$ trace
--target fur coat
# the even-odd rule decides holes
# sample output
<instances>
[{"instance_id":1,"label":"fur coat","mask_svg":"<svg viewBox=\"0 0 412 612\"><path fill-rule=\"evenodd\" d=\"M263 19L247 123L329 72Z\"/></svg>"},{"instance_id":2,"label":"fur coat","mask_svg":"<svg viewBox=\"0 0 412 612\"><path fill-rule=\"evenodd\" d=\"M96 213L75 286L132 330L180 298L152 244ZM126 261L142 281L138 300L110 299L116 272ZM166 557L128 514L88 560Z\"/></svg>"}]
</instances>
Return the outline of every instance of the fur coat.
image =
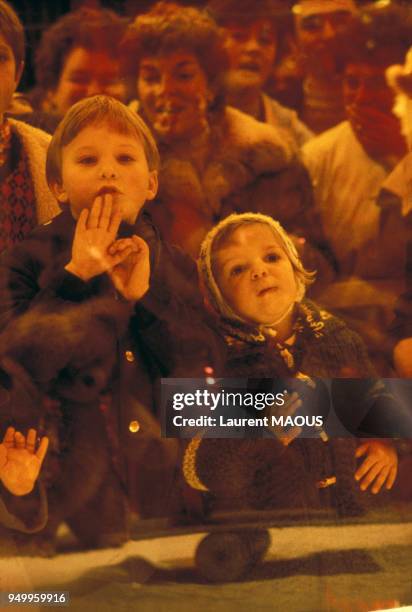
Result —
<instances>
[{"instance_id":1,"label":"fur coat","mask_svg":"<svg viewBox=\"0 0 412 612\"><path fill-rule=\"evenodd\" d=\"M162 162L159 179L160 190L157 199L147 205L164 239L179 246L196 258L201 241L209 229L218 221L233 212L260 212L275 217L289 231L304 236L313 243L318 244L324 240L319 233L320 224L316 221L312 201L312 189L306 170L294 156L291 147L282 137L281 132L272 126L257 121L248 115L227 106L221 117L211 126L207 149L203 151L204 163L198 163L196 153L186 147L179 151L165 144L159 143Z\"/></svg>"},{"instance_id":2,"label":"fur coat","mask_svg":"<svg viewBox=\"0 0 412 612\"><path fill-rule=\"evenodd\" d=\"M124 506L125 496L144 517L164 516L174 509L176 455L178 451L176 441L161 439L159 422L156 417L158 380L184 367L172 354L168 324L177 332L185 305L192 324L194 319L189 313L200 309L201 301L196 285L196 269L193 262L179 251L162 244L147 214L140 215L135 227L121 226L119 235L137 233L149 244L151 269L150 290L139 303L132 305L117 297L107 274L86 282L68 273L64 267L70 259L75 223L68 208L51 221L36 229L31 236L16 246L0 260L0 330L0 385L11 397L0 409L1 428L13 423L24 429L34 426L51 433L56 443L55 458L51 447L46 458L45 471L49 516L47 528L39 536L53 534L60 521L66 520L82 540L94 545L113 542L125 537L126 517ZM208 356L201 356L207 345L203 335L198 337L196 350L192 347L197 331L191 329L186 331L192 342L182 342L183 360L190 359L191 367L196 361L203 375L203 365L210 362Z\"/></svg>"},{"instance_id":3,"label":"fur coat","mask_svg":"<svg viewBox=\"0 0 412 612\"><path fill-rule=\"evenodd\" d=\"M24 122L9 118L10 125L13 133L17 135L27 155L29 165L29 169L33 182L37 211L37 220L39 224L44 223L59 213L60 209L56 201L47 184L45 170L47 150L51 139L50 135L41 130L31 126Z\"/></svg>"}]
</instances>

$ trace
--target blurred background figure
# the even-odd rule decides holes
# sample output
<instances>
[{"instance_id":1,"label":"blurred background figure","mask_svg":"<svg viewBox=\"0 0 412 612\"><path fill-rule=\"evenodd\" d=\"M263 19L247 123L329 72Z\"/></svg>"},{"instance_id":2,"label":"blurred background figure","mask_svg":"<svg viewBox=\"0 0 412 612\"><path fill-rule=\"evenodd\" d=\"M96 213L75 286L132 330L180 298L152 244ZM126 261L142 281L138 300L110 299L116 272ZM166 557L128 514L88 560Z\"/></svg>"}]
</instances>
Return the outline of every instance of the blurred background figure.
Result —
<instances>
[{"instance_id":1,"label":"blurred background figure","mask_svg":"<svg viewBox=\"0 0 412 612\"><path fill-rule=\"evenodd\" d=\"M341 55L345 109L347 120L309 142L303 148L304 160L311 175L317 207L321 215L324 231L338 263L340 279L345 280L352 276L368 281L368 285L350 280L324 297L329 308L344 308L356 318L363 319L361 332L370 338L369 350L389 348L388 339L377 331L386 329L393 314L392 307L403 280L406 232L385 186L389 174L406 153L406 144L401 132L400 120L393 115L394 94L384 78L388 65L401 62L412 42L412 22L410 9L392 4L377 3L364 8L358 17L353 18L341 40Z\"/></svg>"},{"instance_id":2,"label":"blurred background figure","mask_svg":"<svg viewBox=\"0 0 412 612\"><path fill-rule=\"evenodd\" d=\"M212 0L207 8L219 25L223 27L225 38L225 45L229 59L229 68L225 82L226 99L229 104L258 119L284 130L287 136L297 149L314 135L298 118L295 112L283 106L262 91L273 69L280 38L280 18L283 13L281 3L277 0L264 0L258 3L251 0Z\"/></svg>"},{"instance_id":3,"label":"blurred background figure","mask_svg":"<svg viewBox=\"0 0 412 612\"><path fill-rule=\"evenodd\" d=\"M394 364L398 375L404 377L412 379L412 155L411 151L412 147L412 46L406 57L404 65L396 65L388 69L387 74L388 81L396 93L396 102L394 111L401 121L402 131L406 141L409 153L397 166L387 180L385 186L387 190L398 205L399 220L407 230L405 280L405 291L400 297L395 308L396 317L392 325L392 331L395 343L394 352Z\"/></svg>"},{"instance_id":4,"label":"blurred background figure","mask_svg":"<svg viewBox=\"0 0 412 612\"><path fill-rule=\"evenodd\" d=\"M345 115L342 93L341 66L339 62L337 37L342 35L351 19L357 10L354 0L301 0L292 8L295 19L296 45L303 74L303 96L300 116L307 126L316 133L320 133L342 121ZM348 46L351 44L348 36L344 44Z\"/></svg>"},{"instance_id":5,"label":"blurred background figure","mask_svg":"<svg viewBox=\"0 0 412 612\"><path fill-rule=\"evenodd\" d=\"M23 239L39 223L43 223L59 212L59 208L48 188L45 178L45 161L49 140L49 135L23 122L8 118L5 113L10 107L13 95L18 85L24 65L25 42L23 26L17 15L9 4L0 0L0 253Z\"/></svg>"},{"instance_id":6,"label":"blurred background figure","mask_svg":"<svg viewBox=\"0 0 412 612\"><path fill-rule=\"evenodd\" d=\"M127 81L121 69L118 48L127 26L127 21L109 9L82 8L62 16L57 22L44 32L35 59L36 85L31 97L34 108L62 115L76 102L84 97L100 94L110 95L124 102L127 101L128 93Z\"/></svg>"},{"instance_id":7,"label":"blurred background figure","mask_svg":"<svg viewBox=\"0 0 412 612\"><path fill-rule=\"evenodd\" d=\"M130 28L124 44L124 54L130 61L130 72L134 69L139 103L134 105L148 122L159 145L162 161L159 179L160 194L149 208L165 240L178 245L195 258L203 237L216 221L232 212L259 211L279 218L287 229L316 242L320 225L313 217L313 204L310 180L301 163L295 159L295 152L282 131L225 105L223 84L228 62L221 30L206 12L161 1L148 13L138 16Z\"/></svg>"}]
</instances>

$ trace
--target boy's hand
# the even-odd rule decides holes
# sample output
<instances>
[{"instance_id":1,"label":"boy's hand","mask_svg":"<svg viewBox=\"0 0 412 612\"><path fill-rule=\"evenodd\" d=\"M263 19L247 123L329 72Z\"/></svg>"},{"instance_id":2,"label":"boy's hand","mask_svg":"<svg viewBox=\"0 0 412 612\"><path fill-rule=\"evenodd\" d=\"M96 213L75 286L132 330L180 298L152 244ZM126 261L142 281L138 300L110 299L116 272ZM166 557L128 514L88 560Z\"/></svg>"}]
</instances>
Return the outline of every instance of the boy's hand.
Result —
<instances>
[{"instance_id":1,"label":"boy's hand","mask_svg":"<svg viewBox=\"0 0 412 612\"><path fill-rule=\"evenodd\" d=\"M121 260L109 270L109 274L117 290L122 294L124 298L130 301L137 301L142 298L149 288L150 274L150 265L149 248L147 244L141 237L135 235L130 238L118 240L110 246L108 251L113 260Z\"/></svg>"},{"instance_id":2,"label":"boy's hand","mask_svg":"<svg viewBox=\"0 0 412 612\"><path fill-rule=\"evenodd\" d=\"M397 453L392 443L389 441L370 439L359 446L355 453L356 459L365 455L367 456L355 473L355 479L360 482L360 487L364 492L373 482L372 493L377 494L381 489L384 484L387 490L391 489L395 481L398 467L398 460Z\"/></svg>"},{"instance_id":3,"label":"boy's hand","mask_svg":"<svg viewBox=\"0 0 412 612\"><path fill-rule=\"evenodd\" d=\"M18 431L17 433L13 427L9 427L6 432L3 441L0 445L0 479L4 486L13 494L17 496L22 496L30 493L33 489L36 480L38 476L48 448L48 437L43 437L36 452L36 430L30 429L26 437Z\"/></svg>"},{"instance_id":4,"label":"boy's hand","mask_svg":"<svg viewBox=\"0 0 412 612\"><path fill-rule=\"evenodd\" d=\"M64 269L86 281L107 271L119 262L127 254L123 252L115 258L108 257L108 248L115 240L121 220L121 211L113 205L113 194L105 194L96 198L90 210L83 209L78 219L74 236L71 261Z\"/></svg>"}]
</instances>

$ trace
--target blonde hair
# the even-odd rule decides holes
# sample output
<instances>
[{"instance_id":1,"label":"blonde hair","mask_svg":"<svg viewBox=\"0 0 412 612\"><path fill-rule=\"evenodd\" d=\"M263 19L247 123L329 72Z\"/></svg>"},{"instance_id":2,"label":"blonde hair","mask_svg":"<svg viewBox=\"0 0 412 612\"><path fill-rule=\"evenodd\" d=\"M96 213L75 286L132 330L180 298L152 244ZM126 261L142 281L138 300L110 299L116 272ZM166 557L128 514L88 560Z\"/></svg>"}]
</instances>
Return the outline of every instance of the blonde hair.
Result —
<instances>
[{"instance_id":1,"label":"blonde hair","mask_svg":"<svg viewBox=\"0 0 412 612\"><path fill-rule=\"evenodd\" d=\"M46 178L49 185L62 182L62 149L70 143L83 130L88 126L106 124L120 133L135 136L142 144L148 164L149 170L158 170L160 163L159 153L154 139L149 128L140 116L119 101L109 96L103 95L96 95L81 100L72 106L59 124L53 136L48 149L46 163Z\"/></svg>"}]
</instances>

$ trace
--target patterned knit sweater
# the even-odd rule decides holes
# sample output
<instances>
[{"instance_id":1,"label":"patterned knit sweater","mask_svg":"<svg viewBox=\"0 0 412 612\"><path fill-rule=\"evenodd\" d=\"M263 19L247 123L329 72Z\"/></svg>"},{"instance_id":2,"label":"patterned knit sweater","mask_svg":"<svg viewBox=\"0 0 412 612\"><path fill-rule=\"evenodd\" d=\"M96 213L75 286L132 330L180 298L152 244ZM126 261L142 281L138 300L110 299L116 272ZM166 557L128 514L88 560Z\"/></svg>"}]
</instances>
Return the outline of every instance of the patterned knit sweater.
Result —
<instances>
[{"instance_id":1,"label":"patterned knit sweater","mask_svg":"<svg viewBox=\"0 0 412 612\"><path fill-rule=\"evenodd\" d=\"M356 442L354 438L334 439L325 444L321 439L297 439L286 448L277 438L269 439L194 439L187 446L184 461L184 473L189 484L193 487L210 493L218 506L241 509L302 508L316 508L326 504L335 506L340 515L355 515L361 512L358 489L354 479ZM228 349L228 355L224 376L229 377L268 378L293 377L302 374L313 377L348 377L369 379L374 373L361 338L346 327L344 322L323 311L307 299L297 306L298 312L294 328L295 342L291 346L279 344L275 338L254 334L246 326L227 321L221 322L220 333L224 335ZM366 379L364 390L366 395L371 384ZM322 488L325 481L337 486Z\"/></svg>"}]
</instances>

